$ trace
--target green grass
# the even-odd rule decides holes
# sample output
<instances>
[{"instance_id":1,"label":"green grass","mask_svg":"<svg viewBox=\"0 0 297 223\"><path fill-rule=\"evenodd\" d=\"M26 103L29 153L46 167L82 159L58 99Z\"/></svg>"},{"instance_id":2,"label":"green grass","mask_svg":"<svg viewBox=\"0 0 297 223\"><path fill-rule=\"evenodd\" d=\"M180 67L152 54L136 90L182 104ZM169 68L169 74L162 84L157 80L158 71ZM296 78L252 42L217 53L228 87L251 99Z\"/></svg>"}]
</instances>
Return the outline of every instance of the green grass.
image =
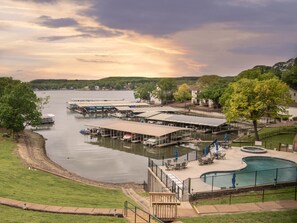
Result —
<instances>
[{"instance_id":1,"label":"green grass","mask_svg":"<svg viewBox=\"0 0 297 223\"><path fill-rule=\"evenodd\" d=\"M4 223L21 223L25 222L36 223L57 223L55 222L64 223L86 223L84 222L93 223L125 223L128 221L122 218L98 216L75 215L69 214L58 214L41 212L37 212L19 209L0 205L0 221Z\"/></svg>"},{"instance_id":2,"label":"green grass","mask_svg":"<svg viewBox=\"0 0 297 223\"><path fill-rule=\"evenodd\" d=\"M235 214L217 215L207 216L203 216L192 218L185 218L181 219L182 222L187 223L212 223L216 222L221 223L271 223L278 223L282 222L287 223L296 223L297 221L297 211L295 210L290 210L288 211L267 212L251 213Z\"/></svg>"},{"instance_id":3,"label":"green grass","mask_svg":"<svg viewBox=\"0 0 297 223\"><path fill-rule=\"evenodd\" d=\"M126 200L132 201L123 194L121 190L117 189L107 189L90 186L75 182L36 170L30 170L23 165L17 156L15 151L16 145L14 142L0 139L0 196L28 202L61 206L86 207L109 208L123 208L124 202Z\"/></svg>"},{"instance_id":4,"label":"green grass","mask_svg":"<svg viewBox=\"0 0 297 223\"><path fill-rule=\"evenodd\" d=\"M296 134L296 127L294 126L289 126L289 127L269 128L271 127L264 128L259 131L259 135L260 139L262 142L263 147L270 149L279 148L279 143L292 145ZM244 146L253 145L255 140L254 134L249 135L241 137L239 140L248 143L234 143L231 145L236 146Z\"/></svg>"},{"instance_id":5,"label":"green grass","mask_svg":"<svg viewBox=\"0 0 297 223\"><path fill-rule=\"evenodd\" d=\"M288 187L290 188L286 188L271 190L265 190L264 193L264 201L288 200L294 200L295 196L295 188L293 187ZM231 204L241 203L245 203L262 202L262 192L264 191L251 191L253 192L249 192L242 194L232 195L231 198ZM202 199L196 202L195 201L195 205L204 205L225 204L229 204L230 196L222 196L224 197L220 197L209 199Z\"/></svg>"},{"instance_id":6,"label":"green grass","mask_svg":"<svg viewBox=\"0 0 297 223\"><path fill-rule=\"evenodd\" d=\"M285 133L287 134L282 134L278 135L263 139L262 141L262 145L264 146L268 149L272 149L277 148L278 150L279 146L279 143L293 145L294 137L295 137L295 133Z\"/></svg>"}]
</instances>

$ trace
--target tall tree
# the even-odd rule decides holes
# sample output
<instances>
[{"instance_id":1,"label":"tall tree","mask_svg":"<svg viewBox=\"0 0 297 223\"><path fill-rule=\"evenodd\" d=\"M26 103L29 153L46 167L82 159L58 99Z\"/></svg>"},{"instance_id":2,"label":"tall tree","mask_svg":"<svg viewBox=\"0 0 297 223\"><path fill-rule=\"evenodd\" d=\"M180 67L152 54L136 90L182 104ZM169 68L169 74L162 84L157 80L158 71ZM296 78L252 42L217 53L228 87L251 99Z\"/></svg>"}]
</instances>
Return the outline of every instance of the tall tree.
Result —
<instances>
[{"instance_id":1,"label":"tall tree","mask_svg":"<svg viewBox=\"0 0 297 223\"><path fill-rule=\"evenodd\" d=\"M286 69L288 70L285 70L282 74L282 80L287 83L290 87L296 90L297 90L297 63L293 66L291 66Z\"/></svg>"},{"instance_id":2,"label":"tall tree","mask_svg":"<svg viewBox=\"0 0 297 223\"><path fill-rule=\"evenodd\" d=\"M29 85L20 81L10 79L8 82L6 78L5 82L1 77L0 80L0 85L1 83L0 89L3 89L3 93L0 96L0 126L8 129L12 131L13 133L22 131L28 123L39 123L41 118L41 114L38 108L38 99L37 97Z\"/></svg>"},{"instance_id":3,"label":"tall tree","mask_svg":"<svg viewBox=\"0 0 297 223\"><path fill-rule=\"evenodd\" d=\"M200 77L196 83L196 85L199 91L201 91L206 88L211 84L219 80L220 79L222 78L216 75L206 75L201 77Z\"/></svg>"},{"instance_id":4,"label":"tall tree","mask_svg":"<svg viewBox=\"0 0 297 223\"><path fill-rule=\"evenodd\" d=\"M185 83L181 85L180 85L178 89L174 94L174 99L177 101L181 102L185 102L185 108L186 106L186 101L191 99L191 91L189 86Z\"/></svg>"},{"instance_id":5,"label":"tall tree","mask_svg":"<svg viewBox=\"0 0 297 223\"><path fill-rule=\"evenodd\" d=\"M137 98L142 99L140 100L145 100L150 102L152 93L155 89L155 85L151 83L146 83L142 85L137 87L134 91L134 97Z\"/></svg>"},{"instance_id":6,"label":"tall tree","mask_svg":"<svg viewBox=\"0 0 297 223\"><path fill-rule=\"evenodd\" d=\"M184 101L192 99L191 98L191 91L189 86L185 83L181 85L180 85L178 89L174 94L174 97L176 101L184 102Z\"/></svg>"},{"instance_id":7,"label":"tall tree","mask_svg":"<svg viewBox=\"0 0 297 223\"><path fill-rule=\"evenodd\" d=\"M256 140L259 140L258 130L257 127L259 119L265 116L272 117L276 118L287 113L287 107L292 101L289 90L289 87L283 82L276 78L266 80L250 79L243 78L239 80L230 84L228 88L220 99L220 103L223 105L223 110L226 116L228 122L239 120L242 118L248 120L252 121L254 128Z\"/></svg>"},{"instance_id":8,"label":"tall tree","mask_svg":"<svg viewBox=\"0 0 297 223\"><path fill-rule=\"evenodd\" d=\"M207 87L205 88L200 92L197 94L198 99L209 99L213 101L214 105L214 107L220 107L219 99L223 94L228 86L228 85L230 81L225 79L218 79L218 80L212 83Z\"/></svg>"},{"instance_id":9,"label":"tall tree","mask_svg":"<svg viewBox=\"0 0 297 223\"><path fill-rule=\"evenodd\" d=\"M166 79L161 79L157 84L157 88L154 92L155 97L156 97L160 100L162 104L166 104L174 99L173 94L176 90L177 86L176 87L176 83L174 79L164 78Z\"/></svg>"}]
</instances>

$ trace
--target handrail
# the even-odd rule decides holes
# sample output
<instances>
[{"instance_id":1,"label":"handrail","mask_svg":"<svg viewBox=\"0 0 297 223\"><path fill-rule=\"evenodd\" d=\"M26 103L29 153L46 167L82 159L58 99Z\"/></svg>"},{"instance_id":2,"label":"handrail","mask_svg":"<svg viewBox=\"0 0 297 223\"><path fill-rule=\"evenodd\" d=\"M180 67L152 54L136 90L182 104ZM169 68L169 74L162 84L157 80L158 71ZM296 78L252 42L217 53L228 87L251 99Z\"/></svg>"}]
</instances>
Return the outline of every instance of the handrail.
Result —
<instances>
[{"instance_id":1,"label":"handrail","mask_svg":"<svg viewBox=\"0 0 297 223\"><path fill-rule=\"evenodd\" d=\"M164 223L164 222L160 220L160 219L153 215L152 215L148 212L142 209L137 207L128 201L125 201L124 206L124 211L126 218L127 216L127 211L128 209L134 213L135 217L135 223L136 221L136 216L137 216L144 220L145 222L150 223L152 219L153 220L159 223ZM137 210L139 210L148 215L148 220L142 217L141 215L137 214ZM129 208L129 204L134 208Z\"/></svg>"}]
</instances>

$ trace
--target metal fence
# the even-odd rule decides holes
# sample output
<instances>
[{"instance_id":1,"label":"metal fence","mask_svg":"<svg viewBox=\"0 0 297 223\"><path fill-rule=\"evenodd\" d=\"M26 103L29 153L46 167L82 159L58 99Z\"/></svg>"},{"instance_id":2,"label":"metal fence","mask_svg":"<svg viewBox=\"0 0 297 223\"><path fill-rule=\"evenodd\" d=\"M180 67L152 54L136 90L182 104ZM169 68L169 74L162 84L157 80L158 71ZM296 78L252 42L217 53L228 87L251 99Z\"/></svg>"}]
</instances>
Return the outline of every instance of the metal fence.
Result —
<instances>
[{"instance_id":1,"label":"metal fence","mask_svg":"<svg viewBox=\"0 0 297 223\"><path fill-rule=\"evenodd\" d=\"M254 187L268 185L275 185L283 183L293 182L297 182L297 167L288 167L284 168L279 168L264 170L244 172L237 172L223 173L217 172L205 175L200 178L191 178L191 186L189 187L190 193L201 192L212 192L215 190L222 190L226 189L239 188ZM204 189L197 187L197 181L202 181L210 186L205 188Z\"/></svg>"},{"instance_id":2,"label":"metal fence","mask_svg":"<svg viewBox=\"0 0 297 223\"><path fill-rule=\"evenodd\" d=\"M184 193L184 188L187 188L184 186L184 182L182 182L172 176L165 173L159 166L154 163L154 161L149 159L149 167L152 171L164 184L172 193L175 193L177 198L180 199L181 199Z\"/></svg>"},{"instance_id":3,"label":"metal fence","mask_svg":"<svg viewBox=\"0 0 297 223\"><path fill-rule=\"evenodd\" d=\"M297 186L284 186L286 187L274 188L276 187L270 188L261 188L260 190L249 192L239 192L236 190L230 190L226 193L219 195L218 194L211 196L213 204L214 203L227 204L238 203L263 202L267 201L278 200L295 200L296 202L297 196ZM195 201L199 203L199 202L203 204L203 200L206 198L192 197L192 201ZM208 198L205 199L208 200Z\"/></svg>"}]
</instances>

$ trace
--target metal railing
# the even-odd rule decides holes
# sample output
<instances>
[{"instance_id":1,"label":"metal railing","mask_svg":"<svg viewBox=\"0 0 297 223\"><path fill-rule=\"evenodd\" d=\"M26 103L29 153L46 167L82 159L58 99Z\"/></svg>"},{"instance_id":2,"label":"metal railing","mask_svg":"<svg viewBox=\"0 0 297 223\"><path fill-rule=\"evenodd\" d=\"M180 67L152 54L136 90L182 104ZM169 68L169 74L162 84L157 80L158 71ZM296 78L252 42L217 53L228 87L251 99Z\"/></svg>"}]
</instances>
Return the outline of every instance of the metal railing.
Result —
<instances>
[{"instance_id":1,"label":"metal railing","mask_svg":"<svg viewBox=\"0 0 297 223\"><path fill-rule=\"evenodd\" d=\"M179 182L175 181L162 170L159 166L155 164L153 160L149 159L149 164L148 166L151 170L164 184L172 193L175 193L177 198L180 199L181 199L184 193L184 188L183 182Z\"/></svg>"},{"instance_id":2,"label":"metal railing","mask_svg":"<svg viewBox=\"0 0 297 223\"><path fill-rule=\"evenodd\" d=\"M175 194L178 199L183 200L186 196L184 195L192 195L196 193L205 192L210 192L227 190L239 188L252 188L261 186L282 184L284 183L297 182L297 167L273 168L275 169L262 170L246 172L236 172L224 173L216 172L211 175L202 177L193 178L189 178L183 181L176 182L161 169L153 160L149 159L149 163L148 165L152 172L164 183L165 187ZM196 160L199 155L198 152L194 153L185 155L182 157L189 161ZM201 185L204 181L208 186L202 188Z\"/></svg>"},{"instance_id":3,"label":"metal railing","mask_svg":"<svg viewBox=\"0 0 297 223\"><path fill-rule=\"evenodd\" d=\"M215 190L219 190L240 188L255 187L260 186L281 184L282 183L297 182L297 167L292 167L279 168L263 170L244 172L236 172L224 173L216 172L209 175L205 175L199 178L191 178L189 188L189 193L195 193L200 188L196 188L197 182L202 180L205 183L209 185L209 187L203 191L200 190L199 192L212 192Z\"/></svg>"},{"instance_id":4,"label":"metal railing","mask_svg":"<svg viewBox=\"0 0 297 223\"><path fill-rule=\"evenodd\" d=\"M149 223L165 223L157 217L153 215L152 216L149 212L142 210L143 209L137 207L131 203L127 201L125 201L124 206L124 215L125 217L129 217L128 214L128 210L129 210L133 213L134 221L135 223L138 222L138 218L142 219L144 222Z\"/></svg>"},{"instance_id":5,"label":"metal railing","mask_svg":"<svg viewBox=\"0 0 297 223\"><path fill-rule=\"evenodd\" d=\"M218 204L223 204L242 203L261 202L277 200L295 200L296 202L297 196L297 186L284 186L286 187L274 188L262 188L258 190L255 190L251 192L239 192L235 190L230 190L226 193L222 194L217 194L207 198L203 198L195 197L197 198L192 198L192 201L197 201L199 204L199 202L203 204L203 200L208 200L209 198L213 199L211 203Z\"/></svg>"}]
</instances>

